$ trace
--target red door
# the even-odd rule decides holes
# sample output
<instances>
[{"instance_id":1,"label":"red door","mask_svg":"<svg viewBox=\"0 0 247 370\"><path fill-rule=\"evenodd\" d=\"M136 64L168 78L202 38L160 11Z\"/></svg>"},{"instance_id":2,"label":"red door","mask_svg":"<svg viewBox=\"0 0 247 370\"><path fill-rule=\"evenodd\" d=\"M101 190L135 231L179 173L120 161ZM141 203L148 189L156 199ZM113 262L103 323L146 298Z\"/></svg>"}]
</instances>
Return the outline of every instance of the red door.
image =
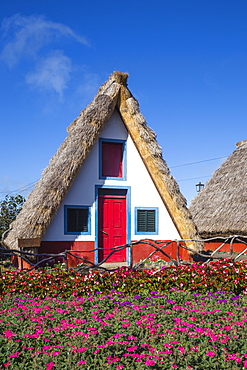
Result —
<instances>
[{"instance_id":1,"label":"red door","mask_svg":"<svg viewBox=\"0 0 247 370\"><path fill-rule=\"evenodd\" d=\"M103 195L99 195L98 212L98 239L99 241L98 246L103 249L99 250L99 261L102 261L111 251L106 249L115 247L113 246L118 246L126 244L126 196ZM126 261L126 249L121 250L116 252L105 262L121 262Z\"/></svg>"}]
</instances>

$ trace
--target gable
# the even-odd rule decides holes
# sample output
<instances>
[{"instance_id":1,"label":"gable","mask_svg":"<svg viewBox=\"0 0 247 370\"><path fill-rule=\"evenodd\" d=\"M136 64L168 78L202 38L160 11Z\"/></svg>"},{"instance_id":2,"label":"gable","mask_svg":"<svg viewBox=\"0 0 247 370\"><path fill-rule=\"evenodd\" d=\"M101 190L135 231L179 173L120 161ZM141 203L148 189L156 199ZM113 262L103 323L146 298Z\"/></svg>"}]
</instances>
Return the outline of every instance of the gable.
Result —
<instances>
[{"instance_id":1,"label":"gable","mask_svg":"<svg viewBox=\"0 0 247 370\"><path fill-rule=\"evenodd\" d=\"M62 202L56 215L48 228L42 241L70 240L83 241L95 240L97 217L96 213L97 203L97 194L96 187L102 186L117 189L128 189L130 196L129 212L130 232L129 239L134 240L139 239L148 235L154 239L175 239L179 238L179 234L155 186L131 137L128 133L119 113L116 109L107 123L89 155ZM101 148L100 142L105 140L112 140L109 142L125 142L126 173L124 178L102 178L100 170ZM80 234L64 235L64 211L65 207L76 206L81 207L89 207L91 216L91 235ZM146 232L144 233L138 232L136 218L137 210L151 210L158 209L156 215L159 226L160 232Z\"/></svg>"}]
</instances>

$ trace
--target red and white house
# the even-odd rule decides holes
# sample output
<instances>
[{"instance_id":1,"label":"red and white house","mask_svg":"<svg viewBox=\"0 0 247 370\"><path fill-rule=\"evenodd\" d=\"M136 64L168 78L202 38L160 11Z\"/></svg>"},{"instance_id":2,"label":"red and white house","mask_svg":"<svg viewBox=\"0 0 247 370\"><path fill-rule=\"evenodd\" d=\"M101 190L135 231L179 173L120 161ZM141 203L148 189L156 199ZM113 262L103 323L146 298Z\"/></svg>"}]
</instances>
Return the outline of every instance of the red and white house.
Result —
<instances>
[{"instance_id":1,"label":"red and white house","mask_svg":"<svg viewBox=\"0 0 247 370\"><path fill-rule=\"evenodd\" d=\"M56 209L48 221L43 221L41 211L40 218L43 223L39 233L32 231L26 238L30 239L40 237L39 253L58 253L66 250L85 251L77 254L92 262L97 263L105 259L110 252L110 248L142 239L162 240L187 239L195 236L195 230L184 200L162 157L153 132L146 124L136 102L126 86L125 74L116 71L100 89L93 102L84 110L79 118L70 126L67 140L61 146L43 175L43 182L33 192L45 202L45 194L51 193L50 184L46 177L53 169L56 179L53 188L58 189L62 182L69 182L61 199L54 205L51 198L43 208L51 207ZM27 218L27 212L30 212L32 199L35 194L31 194L6 239L9 248L16 239L25 239L25 233L17 230ZM123 263L130 265L131 261L130 249L126 248L114 253L107 261ZM148 256L152 249L149 245L142 244L133 249L132 262L135 263ZM97 102L102 96L107 97L107 104L115 104L102 120L102 103L97 106ZM78 164L78 149L78 131L81 136L79 145L85 146L88 152L82 160L83 164ZM98 121L98 134L91 135L85 132L89 124L83 120L83 113L93 126ZM173 243L164 251L174 257L176 252ZM64 168L56 162L58 173L52 164L62 156ZM77 168L72 175L65 172L70 168L75 161ZM82 261L73 257L69 260L72 266ZM129 98L132 102L132 107L127 108ZM114 84L114 93L108 93ZM86 110L93 111L93 118ZM89 149L88 141L93 141Z\"/></svg>"}]
</instances>

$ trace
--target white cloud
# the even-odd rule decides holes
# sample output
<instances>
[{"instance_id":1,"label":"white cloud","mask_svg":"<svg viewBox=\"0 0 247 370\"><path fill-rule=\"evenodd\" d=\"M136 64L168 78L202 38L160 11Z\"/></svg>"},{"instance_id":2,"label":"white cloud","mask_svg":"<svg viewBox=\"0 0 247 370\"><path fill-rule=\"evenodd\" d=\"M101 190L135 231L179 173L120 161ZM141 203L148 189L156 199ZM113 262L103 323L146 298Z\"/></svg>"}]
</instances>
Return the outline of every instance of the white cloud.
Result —
<instances>
[{"instance_id":1,"label":"white cloud","mask_svg":"<svg viewBox=\"0 0 247 370\"><path fill-rule=\"evenodd\" d=\"M61 98L70 78L72 71L72 59L65 55L64 51L56 50L57 46L57 41L69 39L85 46L90 46L85 38L76 34L71 28L63 24L50 21L43 16L39 15L34 15L26 17L17 14L3 20L1 29L2 35L5 45L0 53L0 61L4 62L10 68L16 67L21 60L26 59L30 63L26 64L29 70L25 77L27 84L40 90L49 91L55 91Z\"/></svg>"},{"instance_id":2,"label":"white cloud","mask_svg":"<svg viewBox=\"0 0 247 370\"><path fill-rule=\"evenodd\" d=\"M42 59L38 62L34 71L28 73L26 77L26 82L33 87L42 90L52 90L59 94L60 98L62 98L63 92L66 87L68 82L70 78L70 74L72 69L72 63L70 58L64 55L62 51L56 51L47 57Z\"/></svg>"},{"instance_id":3,"label":"white cloud","mask_svg":"<svg viewBox=\"0 0 247 370\"><path fill-rule=\"evenodd\" d=\"M88 46L89 44L85 38L76 34L72 29L63 24L50 21L43 16L31 16L27 17L17 14L3 20L1 29L3 37L8 40L0 55L0 59L6 63L10 68L15 66L22 58L36 58L38 53L41 48L59 38L64 37L68 37L73 39L83 45Z\"/></svg>"},{"instance_id":4,"label":"white cloud","mask_svg":"<svg viewBox=\"0 0 247 370\"><path fill-rule=\"evenodd\" d=\"M89 97L91 98L94 93L95 95L97 91L99 86L99 78L98 74L92 73L85 71L83 75L83 83L80 85L79 86L77 90L79 94L83 94L86 97L90 96Z\"/></svg>"}]
</instances>

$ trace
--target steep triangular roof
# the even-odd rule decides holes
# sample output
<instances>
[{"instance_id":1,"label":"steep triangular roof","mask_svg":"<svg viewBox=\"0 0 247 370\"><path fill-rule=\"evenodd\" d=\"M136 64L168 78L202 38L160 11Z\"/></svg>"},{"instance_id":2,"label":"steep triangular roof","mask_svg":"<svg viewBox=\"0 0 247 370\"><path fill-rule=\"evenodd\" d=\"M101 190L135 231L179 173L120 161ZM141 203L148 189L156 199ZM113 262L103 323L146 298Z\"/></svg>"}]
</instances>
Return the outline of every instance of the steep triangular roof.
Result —
<instances>
[{"instance_id":1,"label":"steep triangular roof","mask_svg":"<svg viewBox=\"0 0 247 370\"><path fill-rule=\"evenodd\" d=\"M162 157L162 152L157 142L155 133L148 127L144 118L140 112L138 104L127 87L128 74L115 71L100 88L93 101L83 110L79 116L68 128L68 135L44 171L41 178L36 184L34 189L29 196L16 220L11 225L10 231L5 236L4 242L8 247L17 248L18 244L18 238L42 238L85 160L91 151L105 125L115 109L118 109L127 130L132 138L141 157L182 239L194 238L196 231L189 212L186 206L186 201L180 192L177 184Z\"/></svg>"},{"instance_id":2,"label":"steep triangular roof","mask_svg":"<svg viewBox=\"0 0 247 370\"><path fill-rule=\"evenodd\" d=\"M247 235L247 139L236 144L237 148L227 159L213 175L206 185L191 202L190 209L194 221L198 229L200 236L205 238L218 236L243 235Z\"/></svg>"}]
</instances>

